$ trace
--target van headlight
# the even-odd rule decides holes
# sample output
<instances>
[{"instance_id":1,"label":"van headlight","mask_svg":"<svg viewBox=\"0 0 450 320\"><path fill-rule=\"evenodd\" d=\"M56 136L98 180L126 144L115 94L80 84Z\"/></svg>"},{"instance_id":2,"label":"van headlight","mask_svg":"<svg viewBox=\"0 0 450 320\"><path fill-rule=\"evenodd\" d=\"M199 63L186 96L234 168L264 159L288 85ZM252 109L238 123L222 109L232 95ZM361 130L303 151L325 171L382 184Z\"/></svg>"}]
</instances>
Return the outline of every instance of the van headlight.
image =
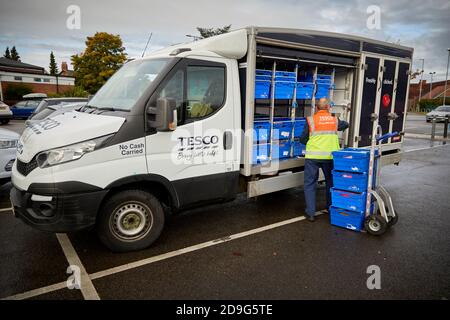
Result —
<instances>
[{"instance_id":1,"label":"van headlight","mask_svg":"<svg viewBox=\"0 0 450 320\"><path fill-rule=\"evenodd\" d=\"M17 144L18 140L6 140L0 139L0 149L4 149L15 148L17 147Z\"/></svg>"},{"instance_id":2,"label":"van headlight","mask_svg":"<svg viewBox=\"0 0 450 320\"><path fill-rule=\"evenodd\" d=\"M81 158L85 154L93 151L98 149L105 144L106 140L112 136L111 135L101 137L77 143L70 145L49 150L37 154L36 159L38 165L42 168L64 163L76 160Z\"/></svg>"}]
</instances>

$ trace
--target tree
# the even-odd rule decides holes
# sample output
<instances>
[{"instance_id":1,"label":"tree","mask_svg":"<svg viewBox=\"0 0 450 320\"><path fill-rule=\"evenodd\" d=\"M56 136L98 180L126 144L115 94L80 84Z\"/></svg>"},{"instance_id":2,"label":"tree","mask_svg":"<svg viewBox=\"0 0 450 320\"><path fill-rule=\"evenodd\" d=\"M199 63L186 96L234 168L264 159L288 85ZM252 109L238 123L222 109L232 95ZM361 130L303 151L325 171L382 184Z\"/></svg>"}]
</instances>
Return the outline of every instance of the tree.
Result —
<instances>
[{"instance_id":1,"label":"tree","mask_svg":"<svg viewBox=\"0 0 450 320\"><path fill-rule=\"evenodd\" d=\"M228 25L221 28L207 28L197 27L197 29L200 34L202 38L206 38L217 35L230 32L231 26L232 25Z\"/></svg>"},{"instance_id":2,"label":"tree","mask_svg":"<svg viewBox=\"0 0 450 320\"><path fill-rule=\"evenodd\" d=\"M11 50L11 59L16 61L20 61L18 62L22 61L20 60L20 56L17 51L15 46L13 46Z\"/></svg>"},{"instance_id":3,"label":"tree","mask_svg":"<svg viewBox=\"0 0 450 320\"><path fill-rule=\"evenodd\" d=\"M52 50L50 54L50 59L49 70L51 75L55 75L58 74L58 69L53 52Z\"/></svg>"},{"instance_id":4,"label":"tree","mask_svg":"<svg viewBox=\"0 0 450 320\"><path fill-rule=\"evenodd\" d=\"M6 58L11 59L11 55L10 52L9 47L6 47L5 53L4 56Z\"/></svg>"},{"instance_id":5,"label":"tree","mask_svg":"<svg viewBox=\"0 0 450 320\"><path fill-rule=\"evenodd\" d=\"M25 95L33 92L32 88L29 85L21 83L10 83L6 88L4 98L9 101L14 101L21 100L24 94Z\"/></svg>"},{"instance_id":6,"label":"tree","mask_svg":"<svg viewBox=\"0 0 450 320\"><path fill-rule=\"evenodd\" d=\"M76 81L76 84L93 95L103 85L126 60L126 56L125 49L122 45L122 41L119 35L114 35L104 32L98 32L92 37L87 37L86 43L86 48L84 52L78 55L73 55L71 59L74 69Z\"/></svg>"}]
</instances>

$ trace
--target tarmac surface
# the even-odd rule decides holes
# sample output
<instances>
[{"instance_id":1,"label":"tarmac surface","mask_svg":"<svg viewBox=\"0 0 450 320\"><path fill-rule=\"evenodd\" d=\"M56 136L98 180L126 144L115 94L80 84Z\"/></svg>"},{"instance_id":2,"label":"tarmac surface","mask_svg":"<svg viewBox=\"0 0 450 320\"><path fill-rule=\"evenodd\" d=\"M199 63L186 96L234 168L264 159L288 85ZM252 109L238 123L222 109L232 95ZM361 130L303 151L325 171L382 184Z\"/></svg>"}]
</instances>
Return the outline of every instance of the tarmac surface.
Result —
<instances>
[{"instance_id":1,"label":"tarmac surface","mask_svg":"<svg viewBox=\"0 0 450 320\"><path fill-rule=\"evenodd\" d=\"M100 244L93 232L85 231L68 235L69 242L62 241L64 236L44 233L32 229L12 215L8 198L10 183L0 187L0 221L0 298L25 299L81 299L86 298L115 299L444 299L450 298L450 204L448 200L450 187L450 148L442 143L421 139L405 138L403 158L399 166L387 166L382 169L382 183L390 193L399 216L399 222L381 237L346 230L330 225L328 215L322 213L313 224L301 218L305 208L303 191L300 187L247 200L243 194L232 202L187 211L170 218L160 239L147 250L123 254L112 253ZM79 290L66 288L67 268L74 259L81 262L82 276L88 285ZM368 266L380 267L381 289L368 290ZM318 209L325 209L324 188L318 191ZM408 128L422 126L423 122L407 118ZM426 122L420 134L428 129ZM21 125L13 123L17 131Z\"/></svg>"}]
</instances>

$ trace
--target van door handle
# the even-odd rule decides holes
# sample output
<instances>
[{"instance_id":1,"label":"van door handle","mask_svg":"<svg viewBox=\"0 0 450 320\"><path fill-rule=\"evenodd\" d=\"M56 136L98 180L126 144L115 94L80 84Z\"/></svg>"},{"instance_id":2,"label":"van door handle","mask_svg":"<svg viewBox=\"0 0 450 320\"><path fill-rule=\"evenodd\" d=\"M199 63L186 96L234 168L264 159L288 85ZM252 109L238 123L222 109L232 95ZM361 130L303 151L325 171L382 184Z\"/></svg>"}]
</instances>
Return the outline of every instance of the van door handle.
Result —
<instances>
[{"instance_id":1,"label":"van door handle","mask_svg":"<svg viewBox=\"0 0 450 320\"><path fill-rule=\"evenodd\" d=\"M225 131L223 137L223 146L224 150L228 150L232 148L232 144L233 140L232 132L230 131Z\"/></svg>"}]
</instances>

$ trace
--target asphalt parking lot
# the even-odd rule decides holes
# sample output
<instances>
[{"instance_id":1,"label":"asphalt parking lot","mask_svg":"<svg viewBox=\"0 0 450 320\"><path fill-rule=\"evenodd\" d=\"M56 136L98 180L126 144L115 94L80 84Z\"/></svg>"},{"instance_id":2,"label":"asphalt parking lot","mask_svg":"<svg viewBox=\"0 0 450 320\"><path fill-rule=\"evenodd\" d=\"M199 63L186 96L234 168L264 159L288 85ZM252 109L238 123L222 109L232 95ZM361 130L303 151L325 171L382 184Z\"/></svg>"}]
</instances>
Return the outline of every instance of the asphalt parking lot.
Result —
<instances>
[{"instance_id":1,"label":"asphalt parking lot","mask_svg":"<svg viewBox=\"0 0 450 320\"><path fill-rule=\"evenodd\" d=\"M123 254L111 253L100 244L93 232L87 231L66 236L42 233L27 226L12 216L8 199L9 184L0 187L0 208L7 209L0 212L0 298L25 299L77 299L90 298L113 299L450 299L450 226L448 197L450 186L450 147L423 139L406 139L403 159L399 166L383 167L382 182L391 194L400 217L398 224L380 238L331 226L327 215L321 214L315 223L310 223L301 218L305 208L302 188L298 188L262 196L255 200L247 200L243 195L232 202L188 211L170 218L161 237L152 247L142 251ZM84 281L82 290L66 289L67 271L69 264L79 264ZM367 268L372 265L379 266L381 271L381 290L369 290L366 285L368 276ZM429 126L412 117L407 119L407 131L422 126L418 133L427 133ZM320 189L318 209L325 209L324 189ZM13 121L9 126L21 131L21 123Z\"/></svg>"}]
</instances>

